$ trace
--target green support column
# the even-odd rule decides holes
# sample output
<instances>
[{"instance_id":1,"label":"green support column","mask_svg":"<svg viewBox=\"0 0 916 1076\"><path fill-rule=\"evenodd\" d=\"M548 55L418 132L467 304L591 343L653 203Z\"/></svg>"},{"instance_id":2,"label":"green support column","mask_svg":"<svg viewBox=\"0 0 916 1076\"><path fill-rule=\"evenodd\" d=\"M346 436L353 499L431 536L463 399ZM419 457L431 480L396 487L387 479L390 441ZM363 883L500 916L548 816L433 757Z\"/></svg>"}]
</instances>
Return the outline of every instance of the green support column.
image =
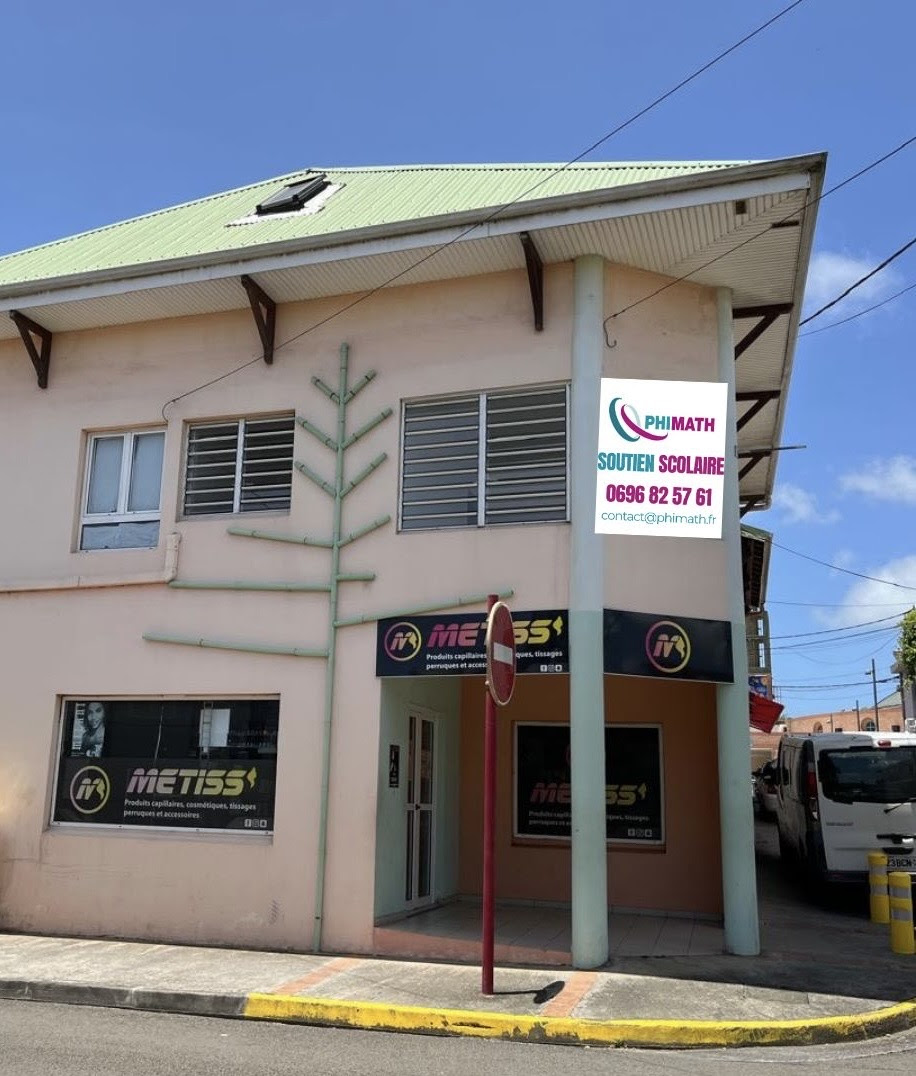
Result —
<instances>
[{"instance_id":1,"label":"green support column","mask_svg":"<svg viewBox=\"0 0 916 1076\"><path fill-rule=\"evenodd\" d=\"M594 968L606 963L608 956L608 925L605 775L603 643L603 541L594 526L600 387L603 360L604 260L591 254L575 260L570 426L571 514L571 545L569 606L571 788L572 841L571 856L572 926L572 965L579 969Z\"/></svg>"},{"instance_id":2,"label":"green support column","mask_svg":"<svg viewBox=\"0 0 916 1076\"><path fill-rule=\"evenodd\" d=\"M731 625L734 668L734 684L717 684L717 729L724 930L726 952L738 955L758 955L760 950L757 901L753 806L748 786L751 772L747 649L741 550L735 391L735 364L731 292L721 287L717 292L718 366L719 380L728 384L728 396L722 538L726 548L728 615Z\"/></svg>"}]
</instances>

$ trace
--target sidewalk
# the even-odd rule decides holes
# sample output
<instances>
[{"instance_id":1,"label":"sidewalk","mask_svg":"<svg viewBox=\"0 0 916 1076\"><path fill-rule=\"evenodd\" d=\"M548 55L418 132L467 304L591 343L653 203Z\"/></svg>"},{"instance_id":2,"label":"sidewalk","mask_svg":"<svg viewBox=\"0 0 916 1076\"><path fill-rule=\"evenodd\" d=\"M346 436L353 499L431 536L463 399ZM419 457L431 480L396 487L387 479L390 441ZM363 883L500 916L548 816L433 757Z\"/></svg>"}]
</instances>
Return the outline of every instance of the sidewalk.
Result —
<instances>
[{"instance_id":1,"label":"sidewalk","mask_svg":"<svg viewBox=\"0 0 916 1076\"><path fill-rule=\"evenodd\" d=\"M616 957L596 972L496 966L494 997L481 996L478 966L348 956L291 954L110 941L0 934L0 997L437 1034L456 1034L558 1043L668 1047L812 1044L870 1037L916 1026L916 958L891 954L885 928L869 923L857 907L830 910L803 903L777 870L760 861L761 957L742 958L713 953L680 956Z\"/></svg>"}]
</instances>

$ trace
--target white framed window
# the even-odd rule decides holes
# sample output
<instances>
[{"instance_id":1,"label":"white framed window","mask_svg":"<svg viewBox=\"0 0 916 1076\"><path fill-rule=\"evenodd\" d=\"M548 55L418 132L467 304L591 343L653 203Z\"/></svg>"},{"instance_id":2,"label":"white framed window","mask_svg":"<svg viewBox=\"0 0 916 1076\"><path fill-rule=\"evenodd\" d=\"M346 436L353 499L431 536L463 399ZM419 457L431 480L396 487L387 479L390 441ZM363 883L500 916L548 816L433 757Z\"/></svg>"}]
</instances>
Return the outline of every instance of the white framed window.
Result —
<instances>
[{"instance_id":1,"label":"white framed window","mask_svg":"<svg viewBox=\"0 0 916 1076\"><path fill-rule=\"evenodd\" d=\"M185 517L218 514L233 514L249 512L288 512L291 504L294 428L294 417L289 415L269 418L247 418L210 423L192 424L188 427L183 507Z\"/></svg>"},{"instance_id":2,"label":"white framed window","mask_svg":"<svg viewBox=\"0 0 916 1076\"><path fill-rule=\"evenodd\" d=\"M402 411L402 449L399 524L402 531L524 523L569 521L569 386L564 384L470 394L456 397L405 402Z\"/></svg>"},{"instance_id":3,"label":"white framed window","mask_svg":"<svg viewBox=\"0 0 916 1076\"><path fill-rule=\"evenodd\" d=\"M90 435L81 514L79 548L84 551L105 549L150 548L157 546L159 538L162 468L165 433L161 430L139 430Z\"/></svg>"}]
</instances>

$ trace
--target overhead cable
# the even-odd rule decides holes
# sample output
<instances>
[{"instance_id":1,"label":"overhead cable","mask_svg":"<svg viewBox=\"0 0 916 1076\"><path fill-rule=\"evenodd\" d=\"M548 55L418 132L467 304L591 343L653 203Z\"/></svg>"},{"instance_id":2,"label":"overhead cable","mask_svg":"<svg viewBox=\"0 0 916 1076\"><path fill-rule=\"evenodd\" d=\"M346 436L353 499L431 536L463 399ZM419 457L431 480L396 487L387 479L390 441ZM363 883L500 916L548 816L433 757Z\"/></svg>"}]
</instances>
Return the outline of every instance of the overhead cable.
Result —
<instances>
[{"instance_id":1,"label":"overhead cable","mask_svg":"<svg viewBox=\"0 0 916 1076\"><path fill-rule=\"evenodd\" d=\"M566 163L555 169L511 200L496 208L408 266L293 336L275 345L275 353L360 304L459 241L472 232L497 218L546 183L572 166L678 92L729 55L757 36L807 0L794 0L792 2L645 106L591 144ZM184 398L221 381L260 361L264 357L262 353L229 371L167 401L161 409L164 420L166 408Z\"/></svg>"}]
</instances>

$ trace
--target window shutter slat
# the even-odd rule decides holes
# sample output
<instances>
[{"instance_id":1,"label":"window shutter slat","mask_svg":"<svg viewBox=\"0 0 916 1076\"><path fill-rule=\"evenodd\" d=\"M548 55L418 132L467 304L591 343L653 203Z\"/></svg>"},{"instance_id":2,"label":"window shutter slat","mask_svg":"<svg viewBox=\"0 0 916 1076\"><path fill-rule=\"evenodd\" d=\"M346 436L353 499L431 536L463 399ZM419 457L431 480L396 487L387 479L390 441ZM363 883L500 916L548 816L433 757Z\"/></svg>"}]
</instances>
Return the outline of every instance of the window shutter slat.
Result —
<instances>
[{"instance_id":1,"label":"window shutter slat","mask_svg":"<svg viewBox=\"0 0 916 1076\"><path fill-rule=\"evenodd\" d=\"M291 503L294 421L292 416L191 426L188 437L184 505L184 514L188 516L257 511L288 511ZM238 459L241 451L241 474L237 489Z\"/></svg>"},{"instance_id":2,"label":"window shutter slat","mask_svg":"<svg viewBox=\"0 0 916 1076\"><path fill-rule=\"evenodd\" d=\"M487 524L564 521L568 518L567 461L567 410L565 389L557 388L488 395L487 403L485 520Z\"/></svg>"},{"instance_id":3,"label":"window shutter slat","mask_svg":"<svg viewBox=\"0 0 916 1076\"><path fill-rule=\"evenodd\" d=\"M293 418L284 419L248 420L245 425L239 511L251 511L288 511L291 503L293 450Z\"/></svg>"},{"instance_id":4,"label":"window shutter slat","mask_svg":"<svg viewBox=\"0 0 916 1076\"><path fill-rule=\"evenodd\" d=\"M402 467L402 493L401 526L403 530L473 526L477 523L479 438L479 402L476 396L443 401L406 404L404 414L404 437Z\"/></svg>"}]
</instances>

